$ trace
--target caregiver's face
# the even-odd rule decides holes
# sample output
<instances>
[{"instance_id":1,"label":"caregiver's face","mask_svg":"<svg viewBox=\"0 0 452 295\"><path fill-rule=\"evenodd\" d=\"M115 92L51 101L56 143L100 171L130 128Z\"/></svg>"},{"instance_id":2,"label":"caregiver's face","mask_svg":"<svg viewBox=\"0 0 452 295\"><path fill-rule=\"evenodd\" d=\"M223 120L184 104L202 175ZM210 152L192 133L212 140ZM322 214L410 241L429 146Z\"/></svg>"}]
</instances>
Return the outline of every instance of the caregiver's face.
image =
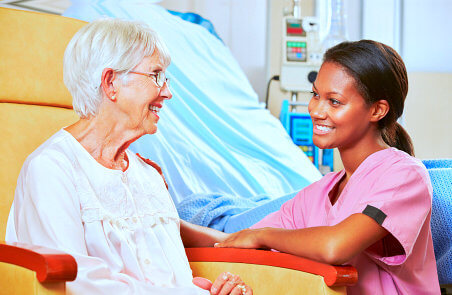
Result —
<instances>
[{"instance_id":1,"label":"caregiver's face","mask_svg":"<svg viewBox=\"0 0 452 295\"><path fill-rule=\"evenodd\" d=\"M313 95L310 101L308 108L313 124L313 141L315 145L322 149L331 148L349 148L355 146L362 139L366 137L367 132L372 132L370 119L371 117L371 109L366 103L364 99L357 89L354 78L347 73L340 65L331 62L327 62L322 65L316 80L313 84Z\"/></svg>"}]
</instances>

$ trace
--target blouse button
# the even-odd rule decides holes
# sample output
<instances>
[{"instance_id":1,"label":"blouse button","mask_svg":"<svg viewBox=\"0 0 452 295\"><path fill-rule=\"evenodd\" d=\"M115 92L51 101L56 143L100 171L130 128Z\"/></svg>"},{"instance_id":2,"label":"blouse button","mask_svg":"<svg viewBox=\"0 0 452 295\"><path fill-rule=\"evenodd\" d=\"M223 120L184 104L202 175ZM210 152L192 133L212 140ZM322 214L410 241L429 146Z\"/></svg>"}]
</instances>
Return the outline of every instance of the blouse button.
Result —
<instances>
[{"instance_id":1,"label":"blouse button","mask_svg":"<svg viewBox=\"0 0 452 295\"><path fill-rule=\"evenodd\" d=\"M146 264L150 264L150 260L149 259L145 259L144 262Z\"/></svg>"},{"instance_id":2,"label":"blouse button","mask_svg":"<svg viewBox=\"0 0 452 295\"><path fill-rule=\"evenodd\" d=\"M122 174L121 178L123 183L127 183L127 176L124 174Z\"/></svg>"},{"instance_id":3,"label":"blouse button","mask_svg":"<svg viewBox=\"0 0 452 295\"><path fill-rule=\"evenodd\" d=\"M134 223L137 223L138 220L137 217L133 217L132 220Z\"/></svg>"}]
</instances>

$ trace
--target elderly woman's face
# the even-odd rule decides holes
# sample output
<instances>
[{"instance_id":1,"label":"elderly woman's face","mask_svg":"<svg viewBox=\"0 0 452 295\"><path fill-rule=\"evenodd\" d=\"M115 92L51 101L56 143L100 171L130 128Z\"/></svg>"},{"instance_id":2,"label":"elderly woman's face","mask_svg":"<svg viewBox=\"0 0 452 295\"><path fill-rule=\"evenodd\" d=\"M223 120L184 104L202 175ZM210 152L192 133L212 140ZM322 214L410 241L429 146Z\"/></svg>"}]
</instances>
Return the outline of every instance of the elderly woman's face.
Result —
<instances>
[{"instance_id":1,"label":"elderly woman's face","mask_svg":"<svg viewBox=\"0 0 452 295\"><path fill-rule=\"evenodd\" d=\"M157 85L155 77L152 77L130 73L127 78L127 83L118 82L117 97L119 112L125 115L122 121L128 130L135 130L142 134L154 134L157 130L157 123L159 119L158 113L163 106L164 100L170 99L172 95L166 83L161 87ZM133 69L133 71L145 73L151 73L156 74L161 71L166 71L160 61L158 53L155 53L151 56L145 57L141 63Z\"/></svg>"}]
</instances>

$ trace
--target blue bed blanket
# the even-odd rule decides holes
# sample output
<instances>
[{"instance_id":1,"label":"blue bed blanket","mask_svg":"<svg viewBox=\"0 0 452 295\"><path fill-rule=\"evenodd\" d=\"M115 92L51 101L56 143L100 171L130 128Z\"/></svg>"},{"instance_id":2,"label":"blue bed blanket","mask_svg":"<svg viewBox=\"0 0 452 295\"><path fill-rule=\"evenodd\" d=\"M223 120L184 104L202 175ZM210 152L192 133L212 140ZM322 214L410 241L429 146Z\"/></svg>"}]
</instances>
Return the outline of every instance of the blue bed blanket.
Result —
<instances>
[{"instance_id":1,"label":"blue bed blanket","mask_svg":"<svg viewBox=\"0 0 452 295\"><path fill-rule=\"evenodd\" d=\"M132 150L156 162L161 166L168 183L170 192L182 218L212 226L221 221L226 227L226 219L256 206L262 202L276 199L299 190L322 177L318 171L300 149L294 145L279 121L264 108L230 51L222 42L203 27L183 20L159 6L146 1L132 1L108 0L100 1L74 0L72 6L62 15L89 21L105 16L144 21L157 31L167 45L173 61L166 72L171 81L172 100L166 101L160 115L157 134L144 136L131 145Z\"/></svg>"},{"instance_id":2,"label":"blue bed blanket","mask_svg":"<svg viewBox=\"0 0 452 295\"><path fill-rule=\"evenodd\" d=\"M178 204L178 211L180 215L184 220L188 220L193 223L221 230L227 233L235 232L250 227L262 219L269 214L280 209L281 205L296 196L297 191L278 198L271 198L268 196L261 195L251 198L237 198L233 196L222 194L196 194L188 197Z\"/></svg>"},{"instance_id":3,"label":"blue bed blanket","mask_svg":"<svg viewBox=\"0 0 452 295\"><path fill-rule=\"evenodd\" d=\"M428 170L433 189L433 195L431 221L432 236L438 272L438 276L440 284L452 284L452 199L452 159L431 159L422 161Z\"/></svg>"}]
</instances>

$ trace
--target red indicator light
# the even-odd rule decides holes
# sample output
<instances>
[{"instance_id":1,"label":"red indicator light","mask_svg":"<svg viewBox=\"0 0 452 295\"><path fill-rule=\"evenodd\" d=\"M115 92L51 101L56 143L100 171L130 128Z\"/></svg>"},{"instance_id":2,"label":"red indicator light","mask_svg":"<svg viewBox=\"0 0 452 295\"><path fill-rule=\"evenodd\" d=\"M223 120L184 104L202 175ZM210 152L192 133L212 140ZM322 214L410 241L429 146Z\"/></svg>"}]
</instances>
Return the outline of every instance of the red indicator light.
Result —
<instances>
[{"instance_id":1,"label":"red indicator light","mask_svg":"<svg viewBox=\"0 0 452 295\"><path fill-rule=\"evenodd\" d=\"M287 28L287 34L301 35L303 33L303 29L301 28Z\"/></svg>"}]
</instances>

